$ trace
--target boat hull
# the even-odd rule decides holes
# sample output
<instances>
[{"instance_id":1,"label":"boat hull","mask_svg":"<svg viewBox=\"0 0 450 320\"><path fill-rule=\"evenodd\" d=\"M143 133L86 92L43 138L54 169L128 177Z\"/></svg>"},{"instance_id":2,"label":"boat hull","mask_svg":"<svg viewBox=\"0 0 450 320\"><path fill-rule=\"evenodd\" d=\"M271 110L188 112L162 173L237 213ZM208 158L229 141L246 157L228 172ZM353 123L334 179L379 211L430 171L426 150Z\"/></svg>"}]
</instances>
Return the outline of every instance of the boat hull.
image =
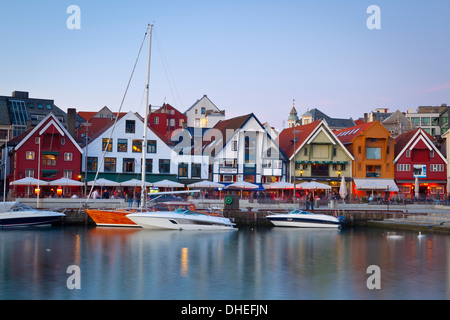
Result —
<instances>
[{"instance_id":1,"label":"boat hull","mask_svg":"<svg viewBox=\"0 0 450 320\"><path fill-rule=\"evenodd\" d=\"M131 220L145 229L158 230L213 230L218 231L231 230L235 230L233 224L226 218L207 216L202 215L189 217L171 212L166 213L152 213L144 214L140 213L130 214L127 217Z\"/></svg>"},{"instance_id":2,"label":"boat hull","mask_svg":"<svg viewBox=\"0 0 450 320\"><path fill-rule=\"evenodd\" d=\"M22 213L13 217L8 217L3 214L0 215L0 227L5 228L24 227L28 226L43 225L52 224L56 222L66 215L65 214L45 212L41 213L37 213L31 212L33 213Z\"/></svg>"},{"instance_id":3,"label":"boat hull","mask_svg":"<svg viewBox=\"0 0 450 320\"><path fill-rule=\"evenodd\" d=\"M85 209L86 213L90 216L97 226L120 227L134 227L139 228L140 226L126 217L130 213L136 212L136 210L130 209L107 210L89 209Z\"/></svg>"},{"instance_id":4,"label":"boat hull","mask_svg":"<svg viewBox=\"0 0 450 320\"><path fill-rule=\"evenodd\" d=\"M279 215L267 216L267 219L274 225L278 227L306 228L327 228L336 229L340 227L339 220L331 216L321 215L298 215L291 214L287 215Z\"/></svg>"}]
</instances>

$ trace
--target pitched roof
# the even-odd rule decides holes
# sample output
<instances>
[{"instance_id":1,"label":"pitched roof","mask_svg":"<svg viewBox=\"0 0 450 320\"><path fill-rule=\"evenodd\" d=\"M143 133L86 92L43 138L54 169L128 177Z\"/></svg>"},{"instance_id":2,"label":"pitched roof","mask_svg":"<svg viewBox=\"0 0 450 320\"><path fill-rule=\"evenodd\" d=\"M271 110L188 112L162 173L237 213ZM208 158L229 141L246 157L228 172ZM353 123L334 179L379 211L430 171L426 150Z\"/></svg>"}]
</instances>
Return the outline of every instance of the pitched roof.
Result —
<instances>
[{"instance_id":1,"label":"pitched roof","mask_svg":"<svg viewBox=\"0 0 450 320\"><path fill-rule=\"evenodd\" d=\"M285 129L279 134L278 139L278 143L280 148L286 155L289 159L293 156L295 152L294 147L294 130L296 131L295 136L296 141L295 144L295 148L298 150L315 129L316 129L323 120L317 120L309 124L294 127Z\"/></svg>"},{"instance_id":2,"label":"pitched roof","mask_svg":"<svg viewBox=\"0 0 450 320\"><path fill-rule=\"evenodd\" d=\"M394 163L397 162L401 155L406 151L408 147L413 146L414 142L422 138L426 145L427 145L436 151L439 156L447 162L447 161L437 148L433 142L433 141L437 140L421 128L417 128L419 129L409 131L402 134L398 136L395 140L396 143L395 148L395 158Z\"/></svg>"},{"instance_id":3,"label":"pitched roof","mask_svg":"<svg viewBox=\"0 0 450 320\"><path fill-rule=\"evenodd\" d=\"M363 133L375 123L373 122L367 122L369 123L364 123L348 128L339 130L334 132L336 136L343 144L347 144L352 142L355 138Z\"/></svg>"}]
</instances>

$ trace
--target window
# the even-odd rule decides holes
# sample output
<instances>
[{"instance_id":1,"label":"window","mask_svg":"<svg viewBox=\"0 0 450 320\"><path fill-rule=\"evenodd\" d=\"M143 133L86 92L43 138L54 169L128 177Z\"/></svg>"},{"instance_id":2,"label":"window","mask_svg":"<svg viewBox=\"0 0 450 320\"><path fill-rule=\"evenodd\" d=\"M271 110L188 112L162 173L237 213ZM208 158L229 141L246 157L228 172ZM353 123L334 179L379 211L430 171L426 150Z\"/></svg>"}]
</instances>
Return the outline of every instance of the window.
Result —
<instances>
[{"instance_id":1,"label":"window","mask_svg":"<svg viewBox=\"0 0 450 320\"><path fill-rule=\"evenodd\" d=\"M40 144L40 137L35 137L35 144Z\"/></svg>"},{"instance_id":2,"label":"window","mask_svg":"<svg viewBox=\"0 0 450 320\"><path fill-rule=\"evenodd\" d=\"M175 119L170 119L170 126L173 127L175 126Z\"/></svg>"},{"instance_id":3,"label":"window","mask_svg":"<svg viewBox=\"0 0 450 320\"><path fill-rule=\"evenodd\" d=\"M188 164L186 163L180 163L178 167L178 176L181 177L188 177Z\"/></svg>"},{"instance_id":4,"label":"window","mask_svg":"<svg viewBox=\"0 0 450 320\"><path fill-rule=\"evenodd\" d=\"M411 117L410 120L412 124L418 127L419 125L420 127L420 117Z\"/></svg>"},{"instance_id":5,"label":"window","mask_svg":"<svg viewBox=\"0 0 450 320\"><path fill-rule=\"evenodd\" d=\"M238 147L238 143L237 140L234 140L232 144L232 151L237 151Z\"/></svg>"},{"instance_id":6,"label":"window","mask_svg":"<svg viewBox=\"0 0 450 320\"><path fill-rule=\"evenodd\" d=\"M142 140L134 139L132 141L132 152L138 153L142 152Z\"/></svg>"},{"instance_id":7,"label":"window","mask_svg":"<svg viewBox=\"0 0 450 320\"><path fill-rule=\"evenodd\" d=\"M43 104L38 104L38 108L41 109L43 109L43 107L44 109Z\"/></svg>"},{"instance_id":8,"label":"window","mask_svg":"<svg viewBox=\"0 0 450 320\"><path fill-rule=\"evenodd\" d=\"M65 154L64 152L64 161L72 161L73 153L66 152Z\"/></svg>"},{"instance_id":9,"label":"window","mask_svg":"<svg viewBox=\"0 0 450 320\"><path fill-rule=\"evenodd\" d=\"M47 110L51 110L52 108L53 107L49 104L46 104L46 108Z\"/></svg>"},{"instance_id":10,"label":"window","mask_svg":"<svg viewBox=\"0 0 450 320\"><path fill-rule=\"evenodd\" d=\"M117 152L127 152L127 141L129 140L125 139L118 139L117 150Z\"/></svg>"},{"instance_id":11,"label":"window","mask_svg":"<svg viewBox=\"0 0 450 320\"><path fill-rule=\"evenodd\" d=\"M431 164L430 167L430 171L435 172L443 172L444 170L444 165L442 164Z\"/></svg>"},{"instance_id":12,"label":"window","mask_svg":"<svg viewBox=\"0 0 450 320\"><path fill-rule=\"evenodd\" d=\"M430 150L430 158L433 158L434 156L434 150Z\"/></svg>"},{"instance_id":13,"label":"window","mask_svg":"<svg viewBox=\"0 0 450 320\"><path fill-rule=\"evenodd\" d=\"M153 159L146 159L146 169L145 167L146 173L152 173L153 171ZM141 160L141 164L140 168L142 168L142 158Z\"/></svg>"},{"instance_id":14,"label":"window","mask_svg":"<svg viewBox=\"0 0 450 320\"><path fill-rule=\"evenodd\" d=\"M63 173L63 177L68 179L72 179L73 174L73 170L64 170Z\"/></svg>"},{"instance_id":15,"label":"window","mask_svg":"<svg viewBox=\"0 0 450 320\"><path fill-rule=\"evenodd\" d=\"M65 138L61 138L61 145L65 145Z\"/></svg>"},{"instance_id":16,"label":"window","mask_svg":"<svg viewBox=\"0 0 450 320\"><path fill-rule=\"evenodd\" d=\"M26 160L34 160L35 158L35 152L33 151L27 151L26 154Z\"/></svg>"},{"instance_id":17,"label":"window","mask_svg":"<svg viewBox=\"0 0 450 320\"><path fill-rule=\"evenodd\" d=\"M194 178L200 178L201 176L201 164L192 163L191 168L191 177Z\"/></svg>"},{"instance_id":18,"label":"window","mask_svg":"<svg viewBox=\"0 0 450 320\"><path fill-rule=\"evenodd\" d=\"M154 124L157 125L159 124L159 117L154 117Z\"/></svg>"},{"instance_id":19,"label":"window","mask_svg":"<svg viewBox=\"0 0 450 320\"><path fill-rule=\"evenodd\" d=\"M205 115L206 111L205 107L202 107L201 110L201 114L204 115Z\"/></svg>"},{"instance_id":20,"label":"window","mask_svg":"<svg viewBox=\"0 0 450 320\"><path fill-rule=\"evenodd\" d=\"M245 163L248 164L252 164L256 163L256 138L251 138L247 136L246 138L245 136Z\"/></svg>"},{"instance_id":21,"label":"window","mask_svg":"<svg viewBox=\"0 0 450 320\"><path fill-rule=\"evenodd\" d=\"M362 150L361 151L361 146L358 146L358 154L361 154Z\"/></svg>"},{"instance_id":22,"label":"window","mask_svg":"<svg viewBox=\"0 0 450 320\"><path fill-rule=\"evenodd\" d=\"M397 164L397 171L407 172L410 171L410 164Z\"/></svg>"},{"instance_id":23,"label":"window","mask_svg":"<svg viewBox=\"0 0 450 320\"><path fill-rule=\"evenodd\" d=\"M42 163L43 165L52 166L56 166L56 155L50 154L46 154L42 155Z\"/></svg>"},{"instance_id":24,"label":"window","mask_svg":"<svg viewBox=\"0 0 450 320\"><path fill-rule=\"evenodd\" d=\"M170 173L170 159L160 159L159 162L159 172L162 173Z\"/></svg>"},{"instance_id":25,"label":"window","mask_svg":"<svg viewBox=\"0 0 450 320\"><path fill-rule=\"evenodd\" d=\"M135 159L133 158L124 158L123 161L123 170L121 170L125 173L134 173L135 171Z\"/></svg>"},{"instance_id":26,"label":"window","mask_svg":"<svg viewBox=\"0 0 450 320\"><path fill-rule=\"evenodd\" d=\"M411 155L411 154L410 150L406 150L406 157L408 157L408 159Z\"/></svg>"},{"instance_id":27,"label":"window","mask_svg":"<svg viewBox=\"0 0 450 320\"><path fill-rule=\"evenodd\" d=\"M337 155L337 148L335 147L333 147L332 151L332 155L333 157Z\"/></svg>"},{"instance_id":28,"label":"window","mask_svg":"<svg viewBox=\"0 0 450 320\"><path fill-rule=\"evenodd\" d=\"M366 167L366 177L371 178L369 177L373 177L377 178L381 177L381 166L369 165L367 166Z\"/></svg>"},{"instance_id":29,"label":"window","mask_svg":"<svg viewBox=\"0 0 450 320\"><path fill-rule=\"evenodd\" d=\"M430 122L430 117L425 117L421 118L421 125L424 126L430 126L431 120Z\"/></svg>"},{"instance_id":30,"label":"window","mask_svg":"<svg viewBox=\"0 0 450 320\"><path fill-rule=\"evenodd\" d=\"M110 158L105 157L104 162L104 171L107 172L116 172L116 158Z\"/></svg>"},{"instance_id":31,"label":"window","mask_svg":"<svg viewBox=\"0 0 450 320\"><path fill-rule=\"evenodd\" d=\"M155 140L148 140L147 143L147 153L157 153L157 141Z\"/></svg>"},{"instance_id":32,"label":"window","mask_svg":"<svg viewBox=\"0 0 450 320\"><path fill-rule=\"evenodd\" d=\"M103 138L102 141L102 151L105 151L106 148L106 151L111 152L112 152L112 145L113 141L112 137L109 142L108 144L108 138Z\"/></svg>"},{"instance_id":33,"label":"window","mask_svg":"<svg viewBox=\"0 0 450 320\"><path fill-rule=\"evenodd\" d=\"M34 171L36 170L32 169L25 169L25 177L29 177L34 178Z\"/></svg>"},{"instance_id":34,"label":"window","mask_svg":"<svg viewBox=\"0 0 450 320\"><path fill-rule=\"evenodd\" d=\"M97 171L98 162L98 158L96 157L88 157L87 160L87 171Z\"/></svg>"},{"instance_id":35,"label":"window","mask_svg":"<svg viewBox=\"0 0 450 320\"><path fill-rule=\"evenodd\" d=\"M135 133L135 120L126 120L125 129L125 133Z\"/></svg>"},{"instance_id":36,"label":"window","mask_svg":"<svg viewBox=\"0 0 450 320\"><path fill-rule=\"evenodd\" d=\"M308 155L308 151L306 146L304 149L304 156L307 156Z\"/></svg>"},{"instance_id":37,"label":"window","mask_svg":"<svg viewBox=\"0 0 450 320\"><path fill-rule=\"evenodd\" d=\"M368 158L366 159L381 159L381 148L369 148L368 146L366 153L367 153L366 157Z\"/></svg>"}]
</instances>

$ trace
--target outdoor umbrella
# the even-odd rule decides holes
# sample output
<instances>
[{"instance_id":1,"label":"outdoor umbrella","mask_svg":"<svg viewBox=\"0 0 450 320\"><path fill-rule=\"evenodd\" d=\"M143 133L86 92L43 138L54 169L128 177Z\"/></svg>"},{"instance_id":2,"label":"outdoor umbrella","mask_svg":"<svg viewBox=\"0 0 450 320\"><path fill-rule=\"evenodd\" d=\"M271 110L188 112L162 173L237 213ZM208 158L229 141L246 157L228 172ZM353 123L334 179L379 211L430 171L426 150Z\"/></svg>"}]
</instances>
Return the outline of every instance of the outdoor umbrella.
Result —
<instances>
[{"instance_id":1,"label":"outdoor umbrella","mask_svg":"<svg viewBox=\"0 0 450 320\"><path fill-rule=\"evenodd\" d=\"M331 186L323 184L313 181L309 182L305 182L301 184L297 185L303 189L316 190L331 190Z\"/></svg>"},{"instance_id":2,"label":"outdoor umbrella","mask_svg":"<svg viewBox=\"0 0 450 320\"><path fill-rule=\"evenodd\" d=\"M416 175L415 180L415 185L414 189L415 193L415 198L418 199L419 197L419 186L420 186L418 177Z\"/></svg>"},{"instance_id":3,"label":"outdoor umbrella","mask_svg":"<svg viewBox=\"0 0 450 320\"><path fill-rule=\"evenodd\" d=\"M153 184L154 187L171 188L183 188L184 186L184 184L179 183L165 179L154 183Z\"/></svg>"},{"instance_id":4,"label":"outdoor umbrella","mask_svg":"<svg viewBox=\"0 0 450 320\"><path fill-rule=\"evenodd\" d=\"M270 184L265 184L264 187L266 189L276 189L277 191L277 198L278 196L278 190L281 189L282 191L282 196L284 199L284 190L287 189L292 189L294 188L294 184L286 182L281 181ZM298 185L296 185L296 189L299 189Z\"/></svg>"},{"instance_id":5,"label":"outdoor umbrella","mask_svg":"<svg viewBox=\"0 0 450 320\"><path fill-rule=\"evenodd\" d=\"M45 181L30 177L26 177L26 178L21 179L10 182L10 185L29 185L27 186L36 185L48 185L47 181Z\"/></svg>"},{"instance_id":6,"label":"outdoor umbrella","mask_svg":"<svg viewBox=\"0 0 450 320\"><path fill-rule=\"evenodd\" d=\"M107 186L120 186L120 183L110 180L102 178L92 181L90 181L89 180L88 185L92 186L93 185L102 186L100 187Z\"/></svg>"},{"instance_id":7,"label":"outdoor umbrella","mask_svg":"<svg viewBox=\"0 0 450 320\"><path fill-rule=\"evenodd\" d=\"M141 187L143 181L135 179L130 179L132 180L125 181L120 183L121 186L134 187ZM152 183L145 181L144 185L146 186L144 187L149 187L153 185Z\"/></svg>"},{"instance_id":8,"label":"outdoor umbrella","mask_svg":"<svg viewBox=\"0 0 450 320\"><path fill-rule=\"evenodd\" d=\"M84 186L84 183L79 181L67 178L61 178L56 180L50 181L49 180L48 185L57 186Z\"/></svg>"},{"instance_id":9,"label":"outdoor umbrella","mask_svg":"<svg viewBox=\"0 0 450 320\"><path fill-rule=\"evenodd\" d=\"M345 200L345 198L347 195L347 189L345 179L346 178L342 177L339 192L340 197Z\"/></svg>"},{"instance_id":10,"label":"outdoor umbrella","mask_svg":"<svg viewBox=\"0 0 450 320\"><path fill-rule=\"evenodd\" d=\"M205 180L203 181L194 183L187 185L190 188L224 188L225 186L225 185L220 183L208 181L209 180Z\"/></svg>"},{"instance_id":11,"label":"outdoor umbrella","mask_svg":"<svg viewBox=\"0 0 450 320\"><path fill-rule=\"evenodd\" d=\"M250 183L243 181L239 181L241 182L236 182L227 186L226 188L228 189L233 188L239 189L241 190L240 195L242 199L242 190L245 189L254 189L259 188L259 186L255 184Z\"/></svg>"}]
</instances>

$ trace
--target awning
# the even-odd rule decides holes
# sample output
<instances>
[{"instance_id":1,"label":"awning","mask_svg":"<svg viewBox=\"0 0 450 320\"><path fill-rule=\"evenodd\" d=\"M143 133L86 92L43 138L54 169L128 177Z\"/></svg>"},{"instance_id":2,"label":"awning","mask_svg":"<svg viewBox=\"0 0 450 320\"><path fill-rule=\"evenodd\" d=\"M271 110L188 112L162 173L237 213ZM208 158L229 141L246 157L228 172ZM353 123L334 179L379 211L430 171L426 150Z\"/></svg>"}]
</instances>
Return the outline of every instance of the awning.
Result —
<instances>
[{"instance_id":1,"label":"awning","mask_svg":"<svg viewBox=\"0 0 450 320\"><path fill-rule=\"evenodd\" d=\"M399 191L398 187L393 179L371 179L367 178L369 179L353 179L357 190L373 190L382 191L399 192Z\"/></svg>"}]
</instances>

